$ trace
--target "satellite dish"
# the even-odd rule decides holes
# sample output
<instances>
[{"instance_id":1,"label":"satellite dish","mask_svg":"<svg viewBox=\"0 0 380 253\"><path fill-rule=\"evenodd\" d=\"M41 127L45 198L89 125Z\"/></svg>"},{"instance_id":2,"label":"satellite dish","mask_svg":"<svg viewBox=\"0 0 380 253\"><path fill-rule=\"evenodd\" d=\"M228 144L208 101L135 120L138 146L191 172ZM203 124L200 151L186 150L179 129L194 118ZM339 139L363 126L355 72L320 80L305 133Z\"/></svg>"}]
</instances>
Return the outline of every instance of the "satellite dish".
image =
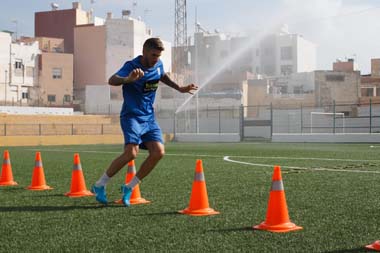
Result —
<instances>
[{"instance_id":1,"label":"satellite dish","mask_svg":"<svg viewBox=\"0 0 380 253\"><path fill-rule=\"evenodd\" d=\"M59 7L60 6L56 3L51 3L52 10L57 10Z\"/></svg>"}]
</instances>

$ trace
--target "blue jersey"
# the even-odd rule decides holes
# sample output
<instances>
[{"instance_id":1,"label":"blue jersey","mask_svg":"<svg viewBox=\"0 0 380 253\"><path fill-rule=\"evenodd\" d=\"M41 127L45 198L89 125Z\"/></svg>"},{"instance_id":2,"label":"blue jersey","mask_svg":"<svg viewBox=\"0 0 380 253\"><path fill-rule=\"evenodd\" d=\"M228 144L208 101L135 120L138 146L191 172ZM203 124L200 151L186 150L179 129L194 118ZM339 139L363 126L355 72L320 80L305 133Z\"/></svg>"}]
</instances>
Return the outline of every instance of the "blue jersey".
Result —
<instances>
[{"instance_id":1,"label":"blue jersey","mask_svg":"<svg viewBox=\"0 0 380 253\"><path fill-rule=\"evenodd\" d=\"M127 77L133 69L139 68L144 71L144 76L138 80L134 82L126 84L123 84L122 88L124 101L120 115L122 117L133 117L141 121L148 121L154 119L154 110L153 106L158 85L159 81L164 74L163 64L160 59L153 67L149 68L144 68L140 61L142 56L138 56L132 60L126 62L123 66L116 74L121 77Z\"/></svg>"}]
</instances>

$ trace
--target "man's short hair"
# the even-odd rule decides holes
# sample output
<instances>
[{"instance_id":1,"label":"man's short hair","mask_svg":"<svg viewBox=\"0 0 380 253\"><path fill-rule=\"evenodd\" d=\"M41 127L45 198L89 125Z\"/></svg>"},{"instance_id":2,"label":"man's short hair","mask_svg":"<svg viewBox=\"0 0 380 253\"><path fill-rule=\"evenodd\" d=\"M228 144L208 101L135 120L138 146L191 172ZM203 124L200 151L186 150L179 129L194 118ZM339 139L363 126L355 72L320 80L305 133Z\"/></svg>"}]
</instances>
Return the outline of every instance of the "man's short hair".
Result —
<instances>
[{"instance_id":1,"label":"man's short hair","mask_svg":"<svg viewBox=\"0 0 380 253\"><path fill-rule=\"evenodd\" d=\"M149 38L144 42L143 49L148 49L146 50L154 49L162 51L164 51L164 46L160 38Z\"/></svg>"}]
</instances>

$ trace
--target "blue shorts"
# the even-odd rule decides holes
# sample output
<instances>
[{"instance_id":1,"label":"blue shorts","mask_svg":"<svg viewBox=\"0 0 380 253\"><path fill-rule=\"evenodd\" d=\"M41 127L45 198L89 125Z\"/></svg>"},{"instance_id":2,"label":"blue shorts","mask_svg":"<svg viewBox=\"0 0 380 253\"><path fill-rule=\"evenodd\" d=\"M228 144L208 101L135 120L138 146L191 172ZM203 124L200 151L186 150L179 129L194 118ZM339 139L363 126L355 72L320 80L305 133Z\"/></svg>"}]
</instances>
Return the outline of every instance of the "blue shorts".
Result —
<instances>
[{"instance_id":1,"label":"blue shorts","mask_svg":"<svg viewBox=\"0 0 380 253\"><path fill-rule=\"evenodd\" d=\"M135 144L139 145L143 149L147 149L144 143L151 141L155 141L163 143L162 134L161 130L159 126L155 120L144 122L139 121L135 118L125 117L121 117L120 122L124 137L124 141L125 145L130 144Z\"/></svg>"}]
</instances>

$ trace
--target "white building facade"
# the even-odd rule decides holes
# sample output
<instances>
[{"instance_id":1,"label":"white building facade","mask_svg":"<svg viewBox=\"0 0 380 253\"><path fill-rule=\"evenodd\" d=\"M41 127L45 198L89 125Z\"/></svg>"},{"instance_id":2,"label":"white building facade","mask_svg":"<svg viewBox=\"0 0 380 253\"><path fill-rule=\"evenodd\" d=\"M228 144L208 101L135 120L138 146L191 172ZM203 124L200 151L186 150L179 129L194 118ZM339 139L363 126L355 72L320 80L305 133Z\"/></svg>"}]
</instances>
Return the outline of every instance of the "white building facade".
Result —
<instances>
[{"instance_id":1,"label":"white building facade","mask_svg":"<svg viewBox=\"0 0 380 253\"><path fill-rule=\"evenodd\" d=\"M3 101L3 104L26 104L28 101L30 89L38 85L38 55L40 51L38 46L38 42L28 43L19 42L15 43L12 43L11 34L8 33L0 32L0 83L3 85L0 85L0 101Z\"/></svg>"}]
</instances>

